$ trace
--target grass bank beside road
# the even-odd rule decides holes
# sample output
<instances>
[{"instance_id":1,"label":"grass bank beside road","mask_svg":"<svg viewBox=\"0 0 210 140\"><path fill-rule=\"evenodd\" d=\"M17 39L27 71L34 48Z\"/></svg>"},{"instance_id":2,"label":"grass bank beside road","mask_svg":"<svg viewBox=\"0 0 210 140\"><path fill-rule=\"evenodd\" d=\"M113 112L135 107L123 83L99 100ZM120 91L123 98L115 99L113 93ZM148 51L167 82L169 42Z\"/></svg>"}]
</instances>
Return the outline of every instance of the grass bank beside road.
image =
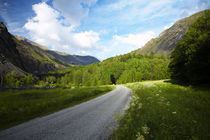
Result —
<instances>
[{"instance_id":1,"label":"grass bank beside road","mask_svg":"<svg viewBox=\"0 0 210 140\"><path fill-rule=\"evenodd\" d=\"M37 117L49 114L64 108L72 106L91 99L106 93L110 91L115 87L113 86L101 86L99 87L87 87L71 89L39 89L12 91L0 91L0 130L16 125L23 122L34 118Z\"/></svg>"},{"instance_id":2,"label":"grass bank beside road","mask_svg":"<svg viewBox=\"0 0 210 140\"><path fill-rule=\"evenodd\" d=\"M121 140L127 140L160 139L160 140L167 139L181 139L185 140L190 139L196 140L205 139L210 139L210 88L200 88L186 87L172 84L167 82L161 81L149 81L147 82L143 82L126 84L126 86L132 89L133 93L131 101L130 106L123 117L119 120L119 124L118 128L114 131L112 139Z\"/></svg>"}]
</instances>

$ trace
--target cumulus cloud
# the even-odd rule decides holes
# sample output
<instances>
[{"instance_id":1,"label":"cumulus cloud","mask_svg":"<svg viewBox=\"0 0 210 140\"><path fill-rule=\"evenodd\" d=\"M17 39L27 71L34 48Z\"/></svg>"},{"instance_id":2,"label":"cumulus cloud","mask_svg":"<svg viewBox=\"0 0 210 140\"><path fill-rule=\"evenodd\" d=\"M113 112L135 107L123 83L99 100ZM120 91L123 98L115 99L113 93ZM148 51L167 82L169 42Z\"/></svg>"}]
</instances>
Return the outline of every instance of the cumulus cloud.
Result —
<instances>
[{"instance_id":1,"label":"cumulus cloud","mask_svg":"<svg viewBox=\"0 0 210 140\"><path fill-rule=\"evenodd\" d=\"M81 19L82 19L88 16L89 8L89 7L97 2L97 0L54 0L53 3L53 7L59 10L65 18L67 23L71 23L71 25L78 26L80 23Z\"/></svg>"},{"instance_id":2,"label":"cumulus cloud","mask_svg":"<svg viewBox=\"0 0 210 140\"><path fill-rule=\"evenodd\" d=\"M114 56L121 54L125 54L137 49L144 46L149 40L155 37L155 33L152 31L148 31L146 32L134 34L118 35L114 35L111 41L107 42L103 47L103 51L101 52L99 52L99 58L102 59L109 57Z\"/></svg>"},{"instance_id":3,"label":"cumulus cloud","mask_svg":"<svg viewBox=\"0 0 210 140\"><path fill-rule=\"evenodd\" d=\"M141 47L151 39L154 37L155 33L152 31L148 31L148 32L136 34L130 34L123 36L119 36L117 35L113 36L114 41L118 42L119 43L128 45L134 48L138 48Z\"/></svg>"},{"instance_id":4,"label":"cumulus cloud","mask_svg":"<svg viewBox=\"0 0 210 140\"><path fill-rule=\"evenodd\" d=\"M54 9L48 5L44 2L41 3L33 5L33 11L35 12L36 16L28 20L28 21L24 26L25 29L28 30L31 37L34 41L43 45L48 46L55 50L70 53L83 53L84 55L84 50L95 49L97 48L97 42L100 40L99 33L90 30L90 31L81 32L75 33L73 32L75 29L73 25L64 25L64 19L59 17L61 17L62 16L60 12Z\"/></svg>"}]
</instances>

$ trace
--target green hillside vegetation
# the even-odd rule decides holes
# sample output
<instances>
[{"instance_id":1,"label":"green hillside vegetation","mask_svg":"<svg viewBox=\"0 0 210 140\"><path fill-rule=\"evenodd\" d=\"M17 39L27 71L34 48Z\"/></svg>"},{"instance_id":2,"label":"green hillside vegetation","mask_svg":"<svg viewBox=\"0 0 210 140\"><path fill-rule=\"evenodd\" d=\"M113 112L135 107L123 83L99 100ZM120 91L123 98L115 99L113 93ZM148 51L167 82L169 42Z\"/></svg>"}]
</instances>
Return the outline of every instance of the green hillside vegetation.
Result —
<instances>
[{"instance_id":1,"label":"green hillside vegetation","mask_svg":"<svg viewBox=\"0 0 210 140\"><path fill-rule=\"evenodd\" d=\"M58 64L68 66L68 65L52 56L49 55L42 50L38 48L34 48L29 46L30 45L25 44L21 41L16 38L13 38L13 39L16 43L17 44L17 48L22 55L29 55L33 57L34 59L39 61L40 63L45 64L50 63L54 64Z\"/></svg>"},{"instance_id":2,"label":"green hillside vegetation","mask_svg":"<svg viewBox=\"0 0 210 140\"><path fill-rule=\"evenodd\" d=\"M126 111L125 115L120 118L118 128L114 132L111 139L120 140L148 140L153 139L157 140L170 139L185 139L206 140L210 138L209 130L210 130L209 123L210 125L210 99L209 88L198 88L186 87L169 83L162 80L163 81L152 81L126 84L126 86L132 89L133 93L131 101L130 106Z\"/></svg>"},{"instance_id":3,"label":"green hillside vegetation","mask_svg":"<svg viewBox=\"0 0 210 140\"><path fill-rule=\"evenodd\" d=\"M54 62L57 62L68 66L69 65L86 65L97 62L101 62L96 58L91 56L86 56L72 55L56 51L50 50L44 46L41 45L27 39L23 37L17 36L15 36L15 39L26 46L28 46L30 49L35 51L36 53L42 57L47 58L47 60L57 60Z\"/></svg>"},{"instance_id":4,"label":"green hillside vegetation","mask_svg":"<svg viewBox=\"0 0 210 140\"><path fill-rule=\"evenodd\" d=\"M3 129L7 128L37 117L49 114L62 109L68 107L78 104L85 101L89 100L106 93L114 88L113 86L101 86L99 87L87 87L83 88L67 89L63 89L59 88L55 89L38 89L40 90L35 89L6 91L0 91L0 130Z\"/></svg>"},{"instance_id":5,"label":"green hillside vegetation","mask_svg":"<svg viewBox=\"0 0 210 140\"><path fill-rule=\"evenodd\" d=\"M171 55L171 62L169 66L170 68L171 74L171 78L183 83L198 84L210 84L210 10L206 11L204 11L204 15L200 17L197 21L190 26L186 33L184 38L178 43L177 44L174 50Z\"/></svg>"},{"instance_id":6,"label":"green hillside vegetation","mask_svg":"<svg viewBox=\"0 0 210 140\"><path fill-rule=\"evenodd\" d=\"M54 76L54 84L59 85L85 86L105 85L112 84L116 83L119 84L130 82L136 82L138 81L149 80L166 79L170 77L168 70L169 59L163 56L141 55L130 54L126 54L126 55L117 56L117 57L110 58L100 63L97 63L86 66L76 66L50 73L53 75L61 74L65 75L61 77L57 76L59 77ZM44 77L42 83L44 83L48 82L48 80Z\"/></svg>"},{"instance_id":7,"label":"green hillside vegetation","mask_svg":"<svg viewBox=\"0 0 210 140\"><path fill-rule=\"evenodd\" d=\"M175 44L181 40L184 36L187 30L192 23L193 23L207 11L210 11L210 10L204 10L206 11L202 11L195 14L186 18L182 19L178 21L172 26L168 29L164 30L157 38L154 38L152 39L141 48L135 51L133 51L133 53L140 54L148 54L152 53L162 55L160 54L170 55L172 51L175 47Z\"/></svg>"}]
</instances>

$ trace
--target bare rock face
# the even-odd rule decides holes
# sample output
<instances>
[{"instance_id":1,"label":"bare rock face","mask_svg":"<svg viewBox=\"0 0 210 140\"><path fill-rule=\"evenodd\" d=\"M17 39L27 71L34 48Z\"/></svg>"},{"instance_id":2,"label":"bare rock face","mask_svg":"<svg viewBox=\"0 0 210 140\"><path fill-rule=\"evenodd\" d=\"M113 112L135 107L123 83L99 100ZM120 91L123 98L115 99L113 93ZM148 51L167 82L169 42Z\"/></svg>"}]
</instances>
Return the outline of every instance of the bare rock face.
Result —
<instances>
[{"instance_id":1,"label":"bare rock face","mask_svg":"<svg viewBox=\"0 0 210 140\"><path fill-rule=\"evenodd\" d=\"M168 29L163 31L157 38L152 39L147 43L146 43L144 47L137 50L132 53L141 54L146 54L150 53L159 54L163 54L170 55L176 44L178 42L183 38L187 30L192 23L196 21L199 17L203 15L204 11L202 11L191 16L178 21L172 26Z\"/></svg>"}]
</instances>

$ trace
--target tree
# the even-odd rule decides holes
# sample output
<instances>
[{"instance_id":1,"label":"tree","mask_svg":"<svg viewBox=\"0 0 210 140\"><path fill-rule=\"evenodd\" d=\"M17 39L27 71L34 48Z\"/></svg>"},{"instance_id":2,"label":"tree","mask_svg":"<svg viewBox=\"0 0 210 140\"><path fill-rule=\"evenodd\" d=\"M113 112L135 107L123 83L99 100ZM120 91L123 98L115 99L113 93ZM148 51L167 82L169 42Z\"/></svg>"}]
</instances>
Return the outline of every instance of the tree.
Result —
<instances>
[{"instance_id":1,"label":"tree","mask_svg":"<svg viewBox=\"0 0 210 140\"><path fill-rule=\"evenodd\" d=\"M195 84L210 83L210 24L209 26L210 20L210 11L208 10L206 11L205 11L203 16L202 16L194 23L190 26L186 33L184 38L178 43L177 44L174 50L171 55L171 61L169 66L171 74L171 78L180 82L186 82L191 84Z\"/></svg>"},{"instance_id":2,"label":"tree","mask_svg":"<svg viewBox=\"0 0 210 140\"><path fill-rule=\"evenodd\" d=\"M16 87L16 82L17 76L16 72L12 71L10 73L6 74L5 79L6 86L11 87Z\"/></svg>"},{"instance_id":3,"label":"tree","mask_svg":"<svg viewBox=\"0 0 210 140\"><path fill-rule=\"evenodd\" d=\"M81 71L82 70L77 70L74 74L74 82L75 86L80 86L82 83L82 77L83 79L82 75L83 75Z\"/></svg>"},{"instance_id":4,"label":"tree","mask_svg":"<svg viewBox=\"0 0 210 140\"><path fill-rule=\"evenodd\" d=\"M45 81L49 84L54 84L56 81L56 77L52 76L47 76L49 77L46 77Z\"/></svg>"},{"instance_id":5,"label":"tree","mask_svg":"<svg viewBox=\"0 0 210 140\"><path fill-rule=\"evenodd\" d=\"M22 82L23 82L25 86L29 86L33 84L34 83L34 79L32 74L28 74L28 75L23 78L22 77Z\"/></svg>"}]
</instances>

